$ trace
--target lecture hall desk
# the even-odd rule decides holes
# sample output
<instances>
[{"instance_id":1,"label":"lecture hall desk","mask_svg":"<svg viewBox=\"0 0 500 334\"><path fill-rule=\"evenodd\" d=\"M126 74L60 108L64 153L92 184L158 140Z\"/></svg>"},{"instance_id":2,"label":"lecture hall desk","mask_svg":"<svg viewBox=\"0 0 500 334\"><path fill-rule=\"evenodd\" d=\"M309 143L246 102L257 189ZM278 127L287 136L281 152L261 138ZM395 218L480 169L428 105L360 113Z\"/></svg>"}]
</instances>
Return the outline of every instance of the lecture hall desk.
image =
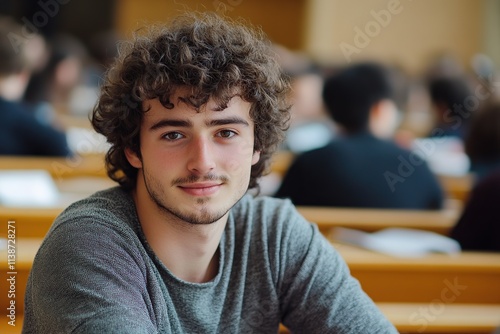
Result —
<instances>
[{"instance_id":1,"label":"lecture hall desk","mask_svg":"<svg viewBox=\"0 0 500 334\"><path fill-rule=\"evenodd\" d=\"M441 234L447 234L449 230L457 221L460 213L459 209L452 207L440 210L409 210L387 209L350 208L330 207L316 207L298 206L297 209L307 220L317 224L319 229L324 235L328 235L331 229L335 227L346 227L371 232L390 227L399 227L419 229L434 232Z\"/></svg>"},{"instance_id":2,"label":"lecture hall desk","mask_svg":"<svg viewBox=\"0 0 500 334\"><path fill-rule=\"evenodd\" d=\"M421 259L400 259L359 249L348 245L334 244L347 262L354 276L358 278L366 292L375 300L382 311L403 333L419 333L423 325L422 309L429 311L436 310L431 321L424 323L428 329L423 333L489 333L496 324L500 325L500 297L498 284L500 277L500 254L490 254L466 253L453 257L436 253ZM26 281L36 252L41 242L41 238L18 238L16 244L16 314L22 317ZM20 333L20 327L8 327L3 315L0 324L1 333ZM0 271L5 274L8 270L6 249L1 249L0 254ZM0 309L6 310L9 300L4 292L0 297ZM459 286L455 287L457 292L444 291L451 288L445 281L453 282L457 276ZM0 282L0 291L8 291L7 280L3 278ZM10 331L3 331L4 327Z\"/></svg>"},{"instance_id":3,"label":"lecture hall desk","mask_svg":"<svg viewBox=\"0 0 500 334\"><path fill-rule=\"evenodd\" d=\"M371 232L390 227L403 227L421 229L442 234L446 234L456 221L459 213L453 209L448 209L437 211L395 210L371 209L329 208L315 207L298 207L298 211L308 220L317 224L320 230L324 235L328 235L332 228L340 226L359 229L364 231ZM18 223L20 237L43 237L55 218L62 210L64 206L49 208L20 208L4 207L0 205L0 221L15 219ZM103 184L91 186L95 189L115 185L107 180ZM0 230L0 237L5 235L6 231ZM76 186L65 186L67 191ZM64 181L65 185L70 181Z\"/></svg>"}]
</instances>

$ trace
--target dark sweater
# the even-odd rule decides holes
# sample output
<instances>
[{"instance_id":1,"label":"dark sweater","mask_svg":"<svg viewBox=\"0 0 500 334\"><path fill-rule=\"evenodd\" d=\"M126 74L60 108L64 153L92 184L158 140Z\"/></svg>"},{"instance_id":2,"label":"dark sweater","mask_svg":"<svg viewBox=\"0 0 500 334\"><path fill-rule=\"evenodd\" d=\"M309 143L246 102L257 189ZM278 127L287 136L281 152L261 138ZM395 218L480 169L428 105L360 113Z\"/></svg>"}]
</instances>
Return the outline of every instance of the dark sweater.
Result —
<instances>
[{"instance_id":1,"label":"dark sweater","mask_svg":"<svg viewBox=\"0 0 500 334\"><path fill-rule=\"evenodd\" d=\"M369 133L359 133L354 135L339 138L322 148L307 152L299 156L290 167L276 195L277 197L290 198L295 205L382 208L415 209L438 209L442 207L443 199L443 193L439 183L424 161L415 154L399 147L393 142L378 139Z\"/></svg>"},{"instance_id":2,"label":"dark sweater","mask_svg":"<svg viewBox=\"0 0 500 334\"><path fill-rule=\"evenodd\" d=\"M0 155L23 155L46 156L66 156L70 155L70 151L68 147L65 134L55 129L49 125L41 123L31 112L20 103L8 101L0 98Z\"/></svg>"},{"instance_id":3,"label":"dark sweater","mask_svg":"<svg viewBox=\"0 0 500 334\"><path fill-rule=\"evenodd\" d=\"M500 170L497 170L484 178L477 184L471 193L469 199L459 220L452 230L450 236L459 242L463 250L500 251L500 208L499 204L500 190Z\"/></svg>"}]
</instances>

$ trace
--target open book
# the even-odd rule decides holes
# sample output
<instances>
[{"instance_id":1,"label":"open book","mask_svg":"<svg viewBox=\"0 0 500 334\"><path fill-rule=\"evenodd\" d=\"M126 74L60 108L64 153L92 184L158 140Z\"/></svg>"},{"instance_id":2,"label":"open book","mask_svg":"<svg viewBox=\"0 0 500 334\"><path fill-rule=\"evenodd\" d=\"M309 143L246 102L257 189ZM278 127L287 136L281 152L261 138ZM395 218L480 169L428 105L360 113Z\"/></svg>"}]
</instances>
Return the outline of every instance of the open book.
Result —
<instances>
[{"instance_id":1,"label":"open book","mask_svg":"<svg viewBox=\"0 0 500 334\"><path fill-rule=\"evenodd\" d=\"M373 233L369 233L353 229L339 227L334 229L331 237L336 241L352 244L357 246L375 251L400 257L418 257L423 256L428 253L437 252L452 254L459 253L461 250L459 243L453 239L433 232L406 228L387 228Z\"/></svg>"}]
</instances>

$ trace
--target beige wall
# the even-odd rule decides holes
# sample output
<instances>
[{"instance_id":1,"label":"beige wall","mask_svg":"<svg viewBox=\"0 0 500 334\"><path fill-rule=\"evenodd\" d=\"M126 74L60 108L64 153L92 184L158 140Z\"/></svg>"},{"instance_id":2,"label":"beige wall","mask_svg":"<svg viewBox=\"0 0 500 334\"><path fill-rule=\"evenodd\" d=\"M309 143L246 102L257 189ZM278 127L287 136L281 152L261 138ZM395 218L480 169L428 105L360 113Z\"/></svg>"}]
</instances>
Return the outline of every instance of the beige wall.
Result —
<instances>
[{"instance_id":1,"label":"beige wall","mask_svg":"<svg viewBox=\"0 0 500 334\"><path fill-rule=\"evenodd\" d=\"M306 39L304 47L309 53L322 60L343 64L368 59L375 59L398 63L412 72L421 70L429 60L437 54L443 52L452 52L462 64L466 65L474 54L481 50L483 27L482 21L484 0L475 1L465 0L436 0L432 1L414 0L374 0L367 2L344 0L310 0L308 5ZM385 13L379 16L380 24L372 13Z\"/></svg>"},{"instance_id":2,"label":"beige wall","mask_svg":"<svg viewBox=\"0 0 500 334\"><path fill-rule=\"evenodd\" d=\"M120 31L128 33L149 22L163 21L167 18L188 10L206 10L222 12L232 17L242 17L255 25L261 26L271 39L290 48L303 50L323 62L342 65L367 59L375 59L399 64L410 72L420 72L437 53L448 52L454 54L461 64L467 67L472 56L479 51L492 50L491 44L497 40L498 31L485 32L484 17L488 15L488 10L496 0L374 0L368 1L336 0L118 0L117 27ZM384 22L378 23L371 12L390 13L390 17L383 18ZM499 25L490 23L489 28ZM370 29L371 37L365 30ZM363 33L356 32L355 29L360 29ZM362 38L361 34L366 34L366 39Z\"/></svg>"},{"instance_id":3,"label":"beige wall","mask_svg":"<svg viewBox=\"0 0 500 334\"><path fill-rule=\"evenodd\" d=\"M306 0L118 0L117 27L120 32L127 34L149 22L157 22L164 21L168 18L189 10L206 11L214 11L235 18L242 17L252 24L262 28L271 39L292 49L300 49L303 45L304 15Z\"/></svg>"}]
</instances>

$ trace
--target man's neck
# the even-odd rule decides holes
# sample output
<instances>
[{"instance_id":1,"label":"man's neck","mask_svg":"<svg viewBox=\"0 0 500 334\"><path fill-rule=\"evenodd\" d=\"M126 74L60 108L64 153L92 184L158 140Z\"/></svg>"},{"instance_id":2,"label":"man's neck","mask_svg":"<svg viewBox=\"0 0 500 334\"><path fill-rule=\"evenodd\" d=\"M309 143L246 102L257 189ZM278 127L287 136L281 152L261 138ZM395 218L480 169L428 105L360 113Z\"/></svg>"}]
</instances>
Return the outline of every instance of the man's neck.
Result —
<instances>
[{"instance_id":1,"label":"man's neck","mask_svg":"<svg viewBox=\"0 0 500 334\"><path fill-rule=\"evenodd\" d=\"M211 281L217 274L219 266L219 255L218 246L228 218L228 213L218 221L211 224L201 225L195 225L182 221L174 216L164 213L151 201L138 203L138 197L134 194L139 220L146 238L156 255L162 262L176 277L189 282L199 283Z\"/></svg>"}]
</instances>

